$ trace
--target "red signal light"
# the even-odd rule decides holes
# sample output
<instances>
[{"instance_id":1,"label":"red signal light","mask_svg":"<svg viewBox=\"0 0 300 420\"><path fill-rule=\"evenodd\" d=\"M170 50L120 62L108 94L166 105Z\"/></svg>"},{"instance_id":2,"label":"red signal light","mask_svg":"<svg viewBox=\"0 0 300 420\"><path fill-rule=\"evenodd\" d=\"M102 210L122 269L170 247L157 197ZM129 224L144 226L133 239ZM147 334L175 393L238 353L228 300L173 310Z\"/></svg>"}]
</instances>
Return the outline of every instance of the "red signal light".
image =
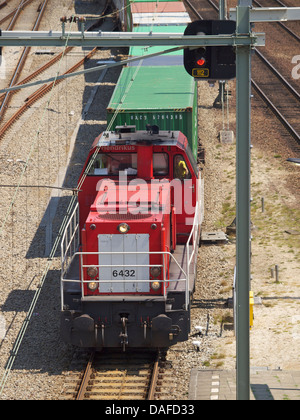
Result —
<instances>
[{"instance_id":1,"label":"red signal light","mask_svg":"<svg viewBox=\"0 0 300 420\"><path fill-rule=\"evenodd\" d=\"M203 58L199 59L198 59L196 63L197 63L198 66L203 66L206 62L207 61Z\"/></svg>"}]
</instances>

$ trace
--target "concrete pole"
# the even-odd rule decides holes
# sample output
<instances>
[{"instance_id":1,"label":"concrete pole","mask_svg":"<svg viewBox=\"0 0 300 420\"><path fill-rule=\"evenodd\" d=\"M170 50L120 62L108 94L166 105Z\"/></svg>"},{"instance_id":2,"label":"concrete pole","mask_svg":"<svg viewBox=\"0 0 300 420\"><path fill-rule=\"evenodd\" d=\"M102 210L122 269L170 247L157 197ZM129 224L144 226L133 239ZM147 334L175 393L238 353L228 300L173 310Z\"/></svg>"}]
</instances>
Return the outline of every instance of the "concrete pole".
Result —
<instances>
[{"instance_id":1,"label":"concrete pole","mask_svg":"<svg viewBox=\"0 0 300 420\"><path fill-rule=\"evenodd\" d=\"M250 142L250 130L251 126L250 119L251 72L251 46L237 46L237 77L236 81L237 93L237 107L236 111L237 125L236 160L237 158L236 187L237 204L236 213L237 240L236 243L236 270L237 276L236 289L237 332L236 343L237 369L236 377L237 385L237 400L250 400L250 343L249 330L250 326L249 303L250 277ZM239 5L237 8L237 34L250 33L250 0L239 0Z\"/></svg>"}]
</instances>

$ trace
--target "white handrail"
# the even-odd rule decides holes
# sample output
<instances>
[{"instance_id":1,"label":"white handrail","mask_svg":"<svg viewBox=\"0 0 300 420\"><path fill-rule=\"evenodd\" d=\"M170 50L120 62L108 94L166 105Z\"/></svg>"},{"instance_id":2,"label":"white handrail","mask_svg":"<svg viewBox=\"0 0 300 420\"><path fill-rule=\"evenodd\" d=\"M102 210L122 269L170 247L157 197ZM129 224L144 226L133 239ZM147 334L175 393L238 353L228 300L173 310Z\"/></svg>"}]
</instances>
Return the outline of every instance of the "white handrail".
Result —
<instances>
[{"instance_id":1,"label":"white handrail","mask_svg":"<svg viewBox=\"0 0 300 420\"><path fill-rule=\"evenodd\" d=\"M74 222L74 232L72 235L72 239L71 237L69 243L67 246L67 251L71 245L72 240L74 236L78 230L79 226L78 221L78 215L79 203L77 202L66 226L65 229L64 233L62 237L61 244L62 255L64 254L63 249L63 245L67 235L68 229L72 222L73 220ZM76 222L77 219L77 224Z\"/></svg>"},{"instance_id":2,"label":"white handrail","mask_svg":"<svg viewBox=\"0 0 300 420\"><path fill-rule=\"evenodd\" d=\"M189 302L189 283L190 269L191 263L197 249L197 244L199 240L198 236L199 220L199 208L198 201L196 204L194 217L193 224L189 237L186 244L186 250L187 272L187 281L185 298L186 300L186 308L188 308ZM192 236L193 238L192 244L192 248L191 257L189 248L191 240Z\"/></svg>"},{"instance_id":3,"label":"white handrail","mask_svg":"<svg viewBox=\"0 0 300 420\"><path fill-rule=\"evenodd\" d=\"M118 265L112 264L108 264L104 265L100 264L83 264L82 260L84 255L104 255L108 254L112 255L117 254L139 254L162 255L166 256L172 259L179 268L183 276L182 278L170 279L166 279L165 273L167 272L164 268L164 278L161 280L158 279L154 281L157 281L163 284L163 294L166 299L166 283L171 282L185 282L186 286L185 289L186 289L185 293L188 293L187 274L184 270L180 265L174 256L170 252L164 251L151 252L143 251L135 252L129 251L125 252L119 251L115 251L109 252L105 251L85 252L87 251L82 252L76 251L72 257L72 261L77 255L80 259L81 275L81 279L67 279L63 277L66 272L66 270L62 272L61 277L62 306L63 308L63 283L77 283L81 285L82 297L83 299L85 297L84 292L83 285L92 281L99 284L104 283L108 283L115 284L120 283L124 284L129 283L148 283L151 281L148 279L129 279L127 280L123 278L119 279L97 279L99 280L88 278L90 279L85 279L83 275L83 268L92 267L118 267ZM158 266L162 267L162 264L148 264L144 265L136 264L125 265L121 264L120 267L149 267ZM152 295L156 297L158 295Z\"/></svg>"}]
</instances>

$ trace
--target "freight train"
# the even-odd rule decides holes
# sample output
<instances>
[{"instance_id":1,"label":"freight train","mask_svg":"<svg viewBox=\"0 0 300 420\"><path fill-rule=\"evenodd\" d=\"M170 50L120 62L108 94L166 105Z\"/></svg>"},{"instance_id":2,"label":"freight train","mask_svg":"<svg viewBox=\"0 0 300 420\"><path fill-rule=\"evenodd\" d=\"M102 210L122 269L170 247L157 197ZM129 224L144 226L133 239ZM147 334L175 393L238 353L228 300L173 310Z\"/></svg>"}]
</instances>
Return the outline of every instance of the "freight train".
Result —
<instances>
[{"instance_id":1,"label":"freight train","mask_svg":"<svg viewBox=\"0 0 300 420\"><path fill-rule=\"evenodd\" d=\"M131 348L162 348L187 340L190 329L191 298L195 288L197 258L201 224L203 217L203 182L197 166L197 84L184 70L182 53L177 52L138 61L123 68L107 109L107 130L99 135L94 141L81 174L78 185L78 201L66 226L61 245L62 259L61 282L61 335L63 340L76 346L94 348L119 348L124 351ZM118 1L118 8L123 11L124 30L143 32L149 31L182 33L190 20L182 2L153 2L143 1L131 3ZM145 50L140 47L130 47L129 56L142 56ZM159 51L164 47L152 47L150 52Z\"/></svg>"}]
</instances>

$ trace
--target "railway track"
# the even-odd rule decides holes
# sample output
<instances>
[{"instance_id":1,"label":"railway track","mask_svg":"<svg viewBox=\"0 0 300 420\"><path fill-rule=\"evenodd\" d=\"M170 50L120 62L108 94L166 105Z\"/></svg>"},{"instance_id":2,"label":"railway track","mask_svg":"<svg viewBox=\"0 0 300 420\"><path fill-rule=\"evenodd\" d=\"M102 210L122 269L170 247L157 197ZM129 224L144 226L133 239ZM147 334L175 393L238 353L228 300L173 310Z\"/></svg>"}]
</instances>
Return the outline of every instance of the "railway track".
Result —
<instances>
[{"instance_id":1,"label":"railway track","mask_svg":"<svg viewBox=\"0 0 300 420\"><path fill-rule=\"evenodd\" d=\"M67 377L62 394L63 399L80 400L151 400L155 399L157 394L162 392L160 388L161 381L164 370L167 366L165 359L165 352L135 351L126 353L120 352L94 352L89 355L84 367L79 368L74 365Z\"/></svg>"},{"instance_id":2,"label":"railway track","mask_svg":"<svg viewBox=\"0 0 300 420\"><path fill-rule=\"evenodd\" d=\"M14 22L20 13L24 8L25 7L30 4L33 0L26 0L22 2L21 1L20 5L8 13L0 20L0 24L2 28L4 23L11 18L12 18L6 29L7 30L12 30L15 22ZM1 8L7 5L7 1L6 4L3 4L4 2L0 4L0 8Z\"/></svg>"},{"instance_id":3,"label":"railway track","mask_svg":"<svg viewBox=\"0 0 300 420\"><path fill-rule=\"evenodd\" d=\"M13 95L17 93L17 90L3 94L0 97L1 104L0 109L0 139L17 119L37 101L46 94L51 91L52 88L64 80L57 80L51 83L46 84L31 92L29 96L22 97L18 102L17 110L11 115L5 117L5 115L9 102ZM30 48L26 47L23 51L22 55L19 61L9 84L9 86L24 84L34 79L39 75L47 70L68 54L74 47L67 47L64 52L60 52L60 53L20 81L18 82L21 72L25 64L26 58L28 55ZM72 73L93 56L96 52L98 48L94 48L80 60L63 73L65 74ZM46 6L48 0L44 0L33 30L37 29ZM107 9L109 3L106 3L101 15L102 16ZM100 18L98 21L98 25L100 25L104 22ZM112 30L116 30L116 25L115 25Z\"/></svg>"},{"instance_id":4,"label":"railway track","mask_svg":"<svg viewBox=\"0 0 300 420\"><path fill-rule=\"evenodd\" d=\"M252 78L251 82L255 91L272 111L296 142L290 146L296 153L300 154L300 109L299 105L300 99L300 95L297 89L293 85L290 74L282 75L284 70L280 65L280 57L278 58L275 51L262 53L257 49L255 49L255 57L252 62ZM277 22L277 26L281 29L282 36L286 38L288 47L284 53L287 57L291 50L290 60L299 47L300 37L297 33L285 24L281 22ZM268 0L263 3L261 1L253 0L254 5L260 7L282 7L287 6L279 0ZM277 67L277 63L281 67L279 72Z\"/></svg>"},{"instance_id":5,"label":"railway track","mask_svg":"<svg viewBox=\"0 0 300 420\"><path fill-rule=\"evenodd\" d=\"M52 87L58 84L63 81L63 79L59 79L44 85L33 92L30 96L25 99L25 103L21 106L19 108L0 128L0 139L13 123L29 108L38 100L44 96L47 93L51 91ZM64 74L72 73L79 67L92 57L96 53L97 49L96 47L90 51L84 58L79 61L73 66L67 70ZM36 74L34 74L30 76L31 80ZM41 71L37 70L38 75ZM26 80L28 81L29 77Z\"/></svg>"},{"instance_id":6,"label":"railway track","mask_svg":"<svg viewBox=\"0 0 300 420\"><path fill-rule=\"evenodd\" d=\"M296 152L300 152L300 109L299 105L300 99L300 95L282 75L264 58L262 59L260 52L256 50L256 55L260 58L259 62L254 61L252 67L255 72L259 73L264 72L264 77L258 81L254 77L251 82L254 89L281 122L286 129L296 141L296 144L292 147ZM263 69L259 67L262 61L264 66Z\"/></svg>"},{"instance_id":7,"label":"railway track","mask_svg":"<svg viewBox=\"0 0 300 420\"><path fill-rule=\"evenodd\" d=\"M263 2L257 0L253 0L253 4L254 6L263 7L286 7L286 5L282 2L279 0L271 0L268 4L268 2L261 3ZM281 22L277 22L277 26L278 25L282 28L290 35L299 42L300 38L299 35L288 26L288 24Z\"/></svg>"}]
</instances>

